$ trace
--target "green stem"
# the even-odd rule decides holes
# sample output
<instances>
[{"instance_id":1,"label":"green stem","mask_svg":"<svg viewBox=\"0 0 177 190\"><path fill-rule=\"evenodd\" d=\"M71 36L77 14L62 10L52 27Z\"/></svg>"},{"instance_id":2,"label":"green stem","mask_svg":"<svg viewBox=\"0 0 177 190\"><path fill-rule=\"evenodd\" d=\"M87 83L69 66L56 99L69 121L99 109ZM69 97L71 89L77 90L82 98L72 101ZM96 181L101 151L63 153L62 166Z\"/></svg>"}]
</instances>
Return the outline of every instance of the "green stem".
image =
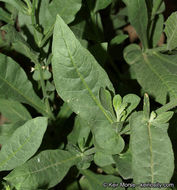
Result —
<instances>
[{"instance_id":1,"label":"green stem","mask_svg":"<svg viewBox=\"0 0 177 190\"><path fill-rule=\"evenodd\" d=\"M34 58L32 54L31 59L35 64L36 65L38 70L39 70L40 77L40 81L43 95L44 100L46 107L48 115L49 113L50 119L51 117L54 121L55 118L51 110L49 102L47 93L44 79L41 65L38 60L37 57L36 59L34 55ZM36 27L36 22L35 11L37 3L38 0L33 0L32 9L31 17L31 21L34 27Z\"/></svg>"},{"instance_id":2,"label":"green stem","mask_svg":"<svg viewBox=\"0 0 177 190\"><path fill-rule=\"evenodd\" d=\"M45 36L42 40L42 41L39 46L40 48L44 46L47 40L51 37L53 33L54 25L52 25L49 30Z\"/></svg>"},{"instance_id":3,"label":"green stem","mask_svg":"<svg viewBox=\"0 0 177 190\"><path fill-rule=\"evenodd\" d=\"M40 77L40 81L42 89L42 91L46 107L47 111L49 115L52 119L55 119L50 107L50 106L47 93L46 90L45 84L44 80L43 75L41 64L37 61L35 63L37 67L37 68L39 71Z\"/></svg>"},{"instance_id":4,"label":"green stem","mask_svg":"<svg viewBox=\"0 0 177 190\"><path fill-rule=\"evenodd\" d=\"M173 100L160 108L158 108L155 112L158 114L160 114L167 111L172 109L176 107L177 105L177 99L175 99Z\"/></svg>"},{"instance_id":5,"label":"green stem","mask_svg":"<svg viewBox=\"0 0 177 190\"><path fill-rule=\"evenodd\" d=\"M33 0L32 7L31 18L32 24L35 28L36 26L36 19L35 14L36 4L37 0Z\"/></svg>"}]
</instances>

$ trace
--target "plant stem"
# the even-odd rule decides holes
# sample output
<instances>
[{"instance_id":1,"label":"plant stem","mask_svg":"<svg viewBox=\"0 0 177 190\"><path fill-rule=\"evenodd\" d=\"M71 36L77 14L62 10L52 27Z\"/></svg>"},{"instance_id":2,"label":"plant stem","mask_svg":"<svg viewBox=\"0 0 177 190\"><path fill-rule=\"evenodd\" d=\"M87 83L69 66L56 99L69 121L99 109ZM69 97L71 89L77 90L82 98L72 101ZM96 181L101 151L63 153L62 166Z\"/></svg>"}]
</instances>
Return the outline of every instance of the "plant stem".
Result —
<instances>
[{"instance_id":1,"label":"plant stem","mask_svg":"<svg viewBox=\"0 0 177 190\"><path fill-rule=\"evenodd\" d=\"M44 80L43 75L41 64L37 61L35 63L37 67L38 71L39 69L40 79L42 90L43 95L47 111L49 115L52 119L55 119L50 107L50 106L47 93L46 90L45 84Z\"/></svg>"},{"instance_id":2,"label":"plant stem","mask_svg":"<svg viewBox=\"0 0 177 190\"><path fill-rule=\"evenodd\" d=\"M53 121L55 118L51 110L51 108L49 102L47 93L44 79L41 65L37 58L36 57L36 56L31 55L31 59L33 63L34 62L37 67L38 70L40 75L40 80L43 96L47 111L48 114L51 119L52 117ZM33 0L32 5L31 20L32 23L35 29L36 26L36 20L35 11L37 4L38 0Z\"/></svg>"},{"instance_id":3,"label":"plant stem","mask_svg":"<svg viewBox=\"0 0 177 190\"><path fill-rule=\"evenodd\" d=\"M177 106L177 99L175 99L173 100L160 108L158 108L155 112L158 114L165 112L172 109Z\"/></svg>"}]
</instances>

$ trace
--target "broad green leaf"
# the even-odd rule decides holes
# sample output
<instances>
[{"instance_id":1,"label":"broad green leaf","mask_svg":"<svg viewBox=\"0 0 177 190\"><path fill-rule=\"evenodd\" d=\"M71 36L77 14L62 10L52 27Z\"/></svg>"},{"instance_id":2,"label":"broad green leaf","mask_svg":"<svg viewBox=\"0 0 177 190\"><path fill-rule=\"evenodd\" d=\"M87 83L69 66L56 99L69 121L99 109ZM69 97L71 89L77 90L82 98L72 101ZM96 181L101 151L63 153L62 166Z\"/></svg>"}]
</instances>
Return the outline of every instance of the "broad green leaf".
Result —
<instances>
[{"instance_id":1,"label":"broad green leaf","mask_svg":"<svg viewBox=\"0 0 177 190\"><path fill-rule=\"evenodd\" d=\"M170 50L171 50L177 47L177 12L174 12L174 14L173 12L167 20L165 24L165 30L164 30L166 34L167 38L167 49Z\"/></svg>"},{"instance_id":2,"label":"broad green leaf","mask_svg":"<svg viewBox=\"0 0 177 190\"><path fill-rule=\"evenodd\" d=\"M22 120L23 121L31 119L31 115L30 114L24 106L18 102L17 101L9 100L4 99L0 98L0 111L9 121L14 122Z\"/></svg>"},{"instance_id":3,"label":"broad green leaf","mask_svg":"<svg viewBox=\"0 0 177 190\"><path fill-rule=\"evenodd\" d=\"M170 101L175 98L177 98L177 84L176 86L177 76L176 74L177 70L177 56L175 55L167 55L153 51L152 49L152 52L142 53L142 52L139 46L133 44L127 47L124 52L124 57L128 64L130 64L131 68L135 73L136 75L136 79L137 79L139 83L148 94L153 96L158 103L165 104L165 102L166 104L168 97Z\"/></svg>"},{"instance_id":4,"label":"broad green leaf","mask_svg":"<svg viewBox=\"0 0 177 190\"><path fill-rule=\"evenodd\" d=\"M157 123L155 125L149 121L151 120L146 120L142 112L138 112L133 114L130 120L131 131L130 142L130 147L132 154L132 169L133 179L135 184L144 183L169 183L174 171L174 157L171 143L167 132L168 124ZM142 188L140 186L137 190Z\"/></svg>"},{"instance_id":5,"label":"broad green leaf","mask_svg":"<svg viewBox=\"0 0 177 190\"><path fill-rule=\"evenodd\" d=\"M0 0L2 2L8 3L14 6L17 10L22 11L23 11L23 12L27 10L27 8L25 4L20 0Z\"/></svg>"},{"instance_id":6,"label":"broad green leaf","mask_svg":"<svg viewBox=\"0 0 177 190\"><path fill-rule=\"evenodd\" d=\"M39 117L28 121L23 125L16 130L8 141L8 142L3 145L1 150L0 153L0 171L9 170L10 170L24 163L32 156L33 156L39 147L42 141L42 139L47 127L47 118L43 117Z\"/></svg>"},{"instance_id":7,"label":"broad green leaf","mask_svg":"<svg viewBox=\"0 0 177 190\"><path fill-rule=\"evenodd\" d=\"M101 167L113 164L114 162L115 164L113 157L112 159L112 155L109 155L102 152L99 152L97 151L94 156L94 160L95 164Z\"/></svg>"},{"instance_id":8,"label":"broad green leaf","mask_svg":"<svg viewBox=\"0 0 177 190\"><path fill-rule=\"evenodd\" d=\"M128 9L128 16L131 24L135 29L143 45L143 46L145 50L148 46L147 32L148 20L148 13L146 5L146 1L144 0L123 0L123 1L126 5Z\"/></svg>"},{"instance_id":9,"label":"broad green leaf","mask_svg":"<svg viewBox=\"0 0 177 190\"><path fill-rule=\"evenodd\" d=\"M101 150L106 154L117 154L121 153L121 152L124 148L125 144L123 138L118 134L115 131L111 126L105 126L104 128L100 127L95 129L94 142L95 146L99 148Z\"/></svg>"},{"instance_id":10,"label":"broad green leaf","mask_svg":"<svg viewBox=\"0 0 177 190\"><path fill-rule=\"evenodd\" d=\"M45 1L42 1L41 4L39 18L40 23L41 23L44 28L44 33L46 34L54 24L56 19L57 14L59 14L64 21L68 24L72 22L74 19L77 12L78 12L82 5L81 0L69 0L65 1L59 0L54 0L49 3L49 0Z\"/></svg>"},{"instance_id":11,"label":"broad green leaf","mask_svg":"<svg viewBox=\"0 0 177 190\"><path fill-rule=\"evenodd\" d=\"M16 168L8 175L4 178L6 180L12 184L13 185L14 185L17 190L34 190L42 188L48 189L54 186L60 182L64 177L67 173L70 168L71 167L78 162L79 158L79 156L77 155L73 155L70 153L66 151L62 150L47 150L40 153L31 159L21 166L17 168Z\"/></svg>"},{"instance_id":12,"label":"broad green leaf","mask_svg":"<svg viewBox=\"0 0 177 190\"><path fill-rule=\"evenodd\" d=\"M22 68L13 60L9 57L2 54L0 54L0 96L11 99L15 101L18 101L22 103L26 103L35 108L40 112L46 114L44 115L48 115L45 109L45 105L35 93L32 87L31 83L27 78L26 74Z\"/></svg>"},{"instance_id":13,"label":"broad green leaf","mask_svg":"<svg viewBox=\"0 0 177 190\"><path fill-rule=\"evenodd\" d=\"M6 123L0 126L0 144L2 145L8 142L9 138L11 137L15 130L21 126L26 122L22 120L23 121L19 121L15 123L6 124Z\"/></svg>"},{"instance_id":14,"label":"broad green leaf","mask_svg":"<svg viewBox=\"0 0 177 190\"><path fill-rule=\"evenodd\" d=\"M116 164L118 171L120 174L124 179L128 179L133 178L132 173L132 157L131 152L129 149L128 151L122 154L118 155L114 155L113 158L116 163Z\"/></svg>"},{"instance_id":15,"label":"broad green leaf","mask_svg":"<svg viewBox=\"0 0 177 190\"><path fill-rule=\"evenodd\" d=\"M102 127L104 122L108 124L113 122L99 101L99 91L100 87L107 88L114 92L112 85L107 75L103 69L99 65L91 54L84 48L81 45L67 25L64 22L58 14L57 18L54 31L53 44L53 59L52 63L54 79L55 84L57 91L59 95L72 109L75 113L80 115L84 120L88 121L92 124L97 122L97 128L100 122Z\"/></svg>"},{"instance_id":16,"label":"broad green leaf","mask_svg":"<svg viewBox=\"0 0 177 190\"><path fill-rule=\"evenodd\" d=\"M122 181L121 178L111 175L106 175L96 174L89 170L80 170L81 173L85 176L88 181L89 186L88 190L99 190L107 188L112 189L110 190L117 189L122 189L122 190L125 188L119 187L119 185Z\"/></svg>"}]
</instances>

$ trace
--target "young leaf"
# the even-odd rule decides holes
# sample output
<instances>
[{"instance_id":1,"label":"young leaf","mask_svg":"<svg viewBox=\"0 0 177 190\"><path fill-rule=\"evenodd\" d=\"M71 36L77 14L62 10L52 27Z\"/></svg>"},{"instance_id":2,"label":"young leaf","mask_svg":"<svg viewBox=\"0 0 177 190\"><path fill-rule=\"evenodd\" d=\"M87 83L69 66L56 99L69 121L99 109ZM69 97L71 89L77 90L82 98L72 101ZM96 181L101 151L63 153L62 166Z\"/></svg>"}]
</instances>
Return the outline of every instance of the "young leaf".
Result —
<instances>
[{"instance_id":1,"label":"young leaf","mask_svg":"<svg viewBox=\"0 0 177 190\"><path fill-rule=\"evenodd\" d=\"M16 187L17 190L22 190L26 189L31 190L43 188L48 189L54 186L60 182L64 177L67 173L70 168L71 167L78 162L79 158L80 159L78 155L73 155L70 153L66 151L60 150L47 150L40 153L31 159L21 166L17 168L16 168L8 175L4 178L5 180L9 182Z\"/></svg>"},{"instance_id":2,"label":"young leaf","mask_svg":"<svg viewBox=\"0 0 177 190\"><path fill-rule=\"evenodd\" d=\"M123 0L123 1L127 6L128 10L128 14L131 25L134 27L143 45L143 46L145 50L148 46L147 32L148 20L148 13L147 9L146 2L145 0Z\"/></svg>"},{"instance_id":3,"label":"young leaf","mask_svg":"<svg viewBox=\"0 0 177 190\"><path fill-rule=\"evenodd\" d=\"M174 12L174 14L173 12L167 20L165 24L165 30L164 30L167 36L167 48L168 50L172 50L177 47L177 34L176 36L177 32L177 12Z\"/></svg>"},{"instance_id":4,"label":"young leaf","mask_svg":"<svg viewBox=\"0 0 177 190\"><path fill-rule=\"evenodd\" d=\"M119 184L122 182L121 178L111 175L106 175L96 174L92 172L89 170L80 170L81 173L85 176L88 181L89 186L90 186L89 190L95 189L93 190L98 190L106 188L112 189L116 189L120 190L120 189L124 190L124 188L120 187L119 188Z\"/></svg>"},{"instance_id":5,"label":"young leaf","mask_svg":"<svg viewBox=\"0 0 177 190\"><path fill-rule=\"evenodd\" d=\"M112 123L112 120L103 107L99 101L99 91L100 87L106 88L107 86L110 90L114 91L111 83L107 75L104 70L100 67L92 55L84 48L81 45L67 25L64 22L58 14L57 18L54 31L53 44L53 59L52 63L53 69L54 80L57 91L61 98L69 104L74 112L80 115L84 119L93 123L97 120L97 127L100 120L102 120L108 123Z\"/></svg>"},{"instance_id":6,"label":"young leaf","mask_svg":"<svg viewBox=\"0 0 177 190\"><path fill-rule=\"evenodd\" d=\"M4 99L0 98L0 111L3 115L4 116L10 121L12 122L16 122L21 120L24 121L31 119L31 115L30 114L24 106L18 102L17 101L9 100Z\"/></svg>"},{"instance_id":7,"label":"young leaf","mask_svg":"<svg viewBox=\"0 0 177 190\"><path fill-rule=\"evenodd\" d=\"M39 147L42 141L42 139L47 127L47 118L41 117L39 117L34 119L27 121L24 125L20 127L14 132L12 136L8 141L8 142L3 145L1 150L0 153L0 171L9 170L10 170L24 163L32 156L33 156Z\"/></svg>"},{"instance_id":8,"label":"young leaf","mask_svg":"<svg viewBox=\"0 0 177 190\"><path fill-rule=\"evenodd\" d=\"M137 95L133 94L129 94L123 97L123 103L128 104L127 108L126 109L126 113L125 117L127 117L138 105L140 101L140 99Z\"/></svg>"},{"instance_id":9,"label":"young leaf","mask_svg":"<svg viewBox=\"0 0 177 190\"><path fill-rule=\"evenodd\" d=\"M144 183L169 183L174 171L174 157L171 143L167 133L168 124L156 123L156 125L152 125L154 124L145 120L144 119L143 112L137 112L132 115L130 120L131 132L130 140L130 144L132 155L132 171L134 183L138 184L143 182ZM140 189L142 188L137 188Z\"/></svg>"},{"instance_id":10,"label":"young leaf","mask_svg":"<svg viewBox=\"0 0 177 190\"><path fill-rule=\"evenodd\" d=\"M134 44L127 47L124 52L124 57L126 60L131 66L131 67L136 74L136 77L138 81L143 88L145 90L151 95L155 97L156 101L162 104L165 104L167 100L167 96L170 100L177 98L177 84L176 86L177 76L176 74L177 70L177 66L176 62L177 58L177 55L167 55L155 52L155 51L152 52L142 53L139 46L138 46Z\"/></svg>"},{"instance_id":11,"label":"young leaf","mask_svg":"<svg viewBox=\"0 0 177 190\"><path fill-rule=\"evenodd\" d=\"M112 103L112 99L111 95L109 91L101 87L99 93L99 98L102 105L110 114L112 118L114 118L114 114L115 115L113 110Z\"/></svg>"},{"instance_id":12,"label":"young leaf","mask_svg":"<svg viewBox=\"0 0 177 190\"><path fill-rule=\"evenodd\" d=\"M26 74L22 68L13 60L9 57L2 54L0 54L0 96L11 99L15 101L18 101L22 103L26 103L35 108L40 112L46 115L47 115L47 113L45 109L45 105L35 93L32 87L31 83L27 78Z\"/></svg>"},{"instance_id":13,"label":"young leaf","mask_svg":"<svg viewBox=\"0 0 177 190\"><path fill-rule=\"evenodd\" d=\"M149 98L148 94L145 93L144 98L143 110L144 116L146 120L149 120L150 114L150 107Z\"/></svg>"}]
</instances>

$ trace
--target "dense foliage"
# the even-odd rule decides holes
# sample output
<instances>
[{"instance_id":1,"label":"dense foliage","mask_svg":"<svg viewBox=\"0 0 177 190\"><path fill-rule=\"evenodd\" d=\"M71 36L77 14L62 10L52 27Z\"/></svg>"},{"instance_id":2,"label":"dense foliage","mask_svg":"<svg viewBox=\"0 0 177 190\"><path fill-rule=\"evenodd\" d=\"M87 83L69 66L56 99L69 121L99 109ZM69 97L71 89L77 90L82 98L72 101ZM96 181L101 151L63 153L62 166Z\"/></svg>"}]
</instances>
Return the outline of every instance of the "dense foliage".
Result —
<instances>
[{"instance_id":1,"label":"dense foliage","mask_svg":"<svg viewBox=\"0 0 177 190\"><path fill-rule=\"evenodd\" d=\"M177 142L176 118L177 94L177 12L173 12L168 18L164 18L165 4L163 0L0 0L0 31L0 112L6 118L6 122L0 125L0 164L1 190L44 190L49 189L80 190L124 189L131 188L149 190L154 188L169 189L176 189L177 181L177 173L176 164L177 150L175 146Z\"/></svg>"}]
</instances>

